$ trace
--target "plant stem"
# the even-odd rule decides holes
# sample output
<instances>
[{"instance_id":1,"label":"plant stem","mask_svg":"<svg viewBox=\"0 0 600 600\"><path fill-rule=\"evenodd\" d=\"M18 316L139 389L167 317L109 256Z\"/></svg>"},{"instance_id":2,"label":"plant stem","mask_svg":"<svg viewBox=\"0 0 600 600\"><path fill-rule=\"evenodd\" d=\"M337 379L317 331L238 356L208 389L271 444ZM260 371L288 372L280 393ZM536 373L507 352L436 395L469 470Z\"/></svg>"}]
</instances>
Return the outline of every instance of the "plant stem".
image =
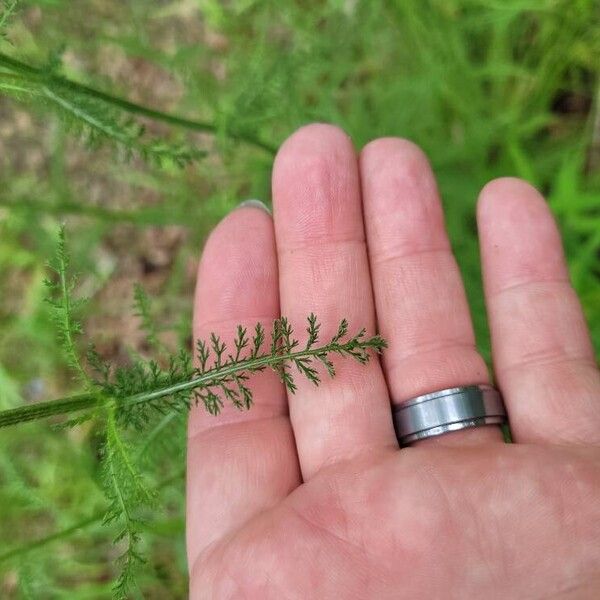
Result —
<instances>
[{"instance_id":1,"label":"plant stem","mask_svg":"<svg viewBox=\"0 0 600 600\"><path fill-rule=\"evenodd\" d=\"M99 402L95 395L87 393L83 393L75 396L44 402L24 406L6 410L0 412L0 427L10 426L19 423L41 419L56 415L66 414L79 411L97 406Z\"/></svg>"},{"instance_id":2,"label":"plant stem","mask_svg":"<svg viewBox=\"0 0 600 600\"><path fill-rule=\"evenodd\" d=\"M260 368L270 366L300 358L311 357L328 352L342 352L350 348L350 343L329 344L331 345L312 349L305 349L278 355L266 354L253 358L247 359L207 371L201 375L148 392L143 392L126 397L113 399L104 397L100 394L84 393L78 395L5 410L0 412L0 428L21 423L98 407L99 405L116 401L121 406L132 406L184 391L201 387L235 373L243 371L255 371ZM370 346L365 343L365 348Z\"/></svg>"},{"instance_id":3,"label":"plant stem","mask_svg":"<svg viewBox=\"0 0 600 600\"><path fill-rule=\"evenodd\" d=\"M95 88L75 82L65 77L47 73L41 69L27 64L10 57L4 53L0 53L0 66L19 73L23 81L28 81L38 83L45 83L52 82L72 91L103 101L119 108L129 113L147 117L151 119L190 130L217 133L220 129L213 123L193 120L180 116L153 109L104 92ZM226 131L226 135L233 139L247 143L274 155L277 149L269 143L249 134L231 131Z\"/></svg>"}]
</instances>

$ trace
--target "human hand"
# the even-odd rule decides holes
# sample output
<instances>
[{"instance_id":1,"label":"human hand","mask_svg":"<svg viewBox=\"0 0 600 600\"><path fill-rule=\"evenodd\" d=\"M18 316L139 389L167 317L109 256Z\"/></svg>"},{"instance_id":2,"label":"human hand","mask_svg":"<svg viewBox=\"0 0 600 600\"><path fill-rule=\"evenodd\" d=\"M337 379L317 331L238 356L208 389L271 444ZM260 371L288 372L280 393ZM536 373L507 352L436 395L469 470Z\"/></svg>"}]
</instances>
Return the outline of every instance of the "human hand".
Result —
<instances>
[{"instance_id":1,"label":"human hand","mask_svg":"<svg viewBox=\"0 0 600 600\"><path fill-rule=\"evenodd\" d=\"M253 377L255 405L245 413L227 406L217 418L194 408L189 421L187 542L192 598L593 598L600 591L600 377L579 302L570 285L556 226L542 197L526 183L513 179L494 180L481 191L477 213L496 382L504 396L515 444L504 444L498 427L481 427L436 437L399 450L393 428L390 405L429 391L489 381L486 367L477 350L460 274L450 249L434 179L424 155L410 142L388 138L369 143L357 159L348 136L330 125L310 125L293 134L279 150L273 173L274 218L252 205L235 210L212 232L202 256L195 302L194 336L231 331L239 324L269 323L281 313L303 332L305 316L313 310L323 322L324 336L345 316L353 326L377 329L390 344L381 361L374 359L365 367L343 359L337 363L338 376L316 387L298 379L299 391L289 398L273 372Z\"/></svg>"}]
</instances>

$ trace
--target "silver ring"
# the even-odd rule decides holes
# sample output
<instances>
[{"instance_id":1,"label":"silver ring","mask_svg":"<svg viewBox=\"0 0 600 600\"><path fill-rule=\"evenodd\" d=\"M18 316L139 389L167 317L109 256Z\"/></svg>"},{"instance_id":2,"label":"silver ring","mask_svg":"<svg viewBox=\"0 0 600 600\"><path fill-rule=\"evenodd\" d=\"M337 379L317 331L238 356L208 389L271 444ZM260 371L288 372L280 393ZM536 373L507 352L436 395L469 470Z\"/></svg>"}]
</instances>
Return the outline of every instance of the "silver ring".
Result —
<instances>
[{"instance_id":1,"label":"silver ring","mask_svg":"<svg viewBox=\"0 0 600 600\"><path fill-rule=\"evenodd\" d=\"M397 438L401 445L409 444L415 441L467 428L494 424L499 425L507 422L507 414L500 393L490 385L472 385L442 390L415 397L393 409L393 417Z\"/></svg>"}]
</instances>

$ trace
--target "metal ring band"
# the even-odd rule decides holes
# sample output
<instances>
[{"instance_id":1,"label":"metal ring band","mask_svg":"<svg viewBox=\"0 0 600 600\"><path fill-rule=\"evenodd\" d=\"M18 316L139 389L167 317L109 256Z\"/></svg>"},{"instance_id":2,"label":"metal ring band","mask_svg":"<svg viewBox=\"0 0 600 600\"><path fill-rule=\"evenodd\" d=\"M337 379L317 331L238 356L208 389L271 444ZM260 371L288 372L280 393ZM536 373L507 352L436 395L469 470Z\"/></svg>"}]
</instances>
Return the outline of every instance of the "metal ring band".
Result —
<instances>
[{"instance_id":1,"label":"metal ring band","mask_svg":"<svg viewBox=\"0 0 600 600\"><path fill-rule=\"evenodd\" d=\"M409 444L415 441L466 428L507 423L507 414L500 393L490 385L472 385L441 390L416 397L393 409L393 417L397 438L401 445Z\"/></svg>"}]
</instances>

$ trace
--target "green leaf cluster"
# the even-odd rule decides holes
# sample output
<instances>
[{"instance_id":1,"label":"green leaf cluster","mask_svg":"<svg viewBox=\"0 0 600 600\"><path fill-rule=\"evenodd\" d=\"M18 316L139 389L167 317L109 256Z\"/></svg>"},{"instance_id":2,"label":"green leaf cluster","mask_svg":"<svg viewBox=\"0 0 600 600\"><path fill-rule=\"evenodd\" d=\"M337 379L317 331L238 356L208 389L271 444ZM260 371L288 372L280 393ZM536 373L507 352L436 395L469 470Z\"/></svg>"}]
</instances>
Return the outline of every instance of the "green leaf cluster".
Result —
<instances>
[{"instance_id":1,"label":"green leaf cluster","mask_svg":"<svg viewBox=\"0 0 600 600\"><path fill-rule=\"evenodd\" d=\"M48 299L63 351L71 368L85 392L79 396L0 411L0 428L55 415L68 415L84 410L88 411L66 421L61 426L75 427L93 418L101 429L101 479L109 505L103 519L103 524L117 527L114 542L122 548L117 560L121 570L113 589L115 598L126 599L135 584L135 571L144 561L141 546L144 515L155 504L156 494L146 483L137 460L124 434L128 428L140 432L154 426L150 435L162 429L173 416L188 410L194 405L201 405L212 415L218 415L226 402L240 410L249 410L254 402L250 376L269 368L275 371L289 393L297 391L296 374L303 376L316 386L322 382L316 365L321 364L331 378L336 374L331 355L351 358L364 365L369 361L372 352L380 353L387 345L379 335L368 337L364 329L349 337L348 322L343 318L334 336L326 344L318 345L321 325L313 313L308 317L307 342L302 347L286 317L275 319L268 337L262 324L258 323L250 337L246 328L239 326L230 351L219 335L212 333L208 341L198 340L196 347L196 366L192 365L192 356L183 350L166 358L166 367L161 367L158 361L137 359L130 365L113 369L92 346L87 351L87 365L80 360L76 339L83 331L76 314L85 303L84 299L75 300L76 279L68 273L70 261L66 246L65 231L63 226L60 230L56 259L48 265L54 276L45 282L50 294ZM136 310L151 344L163 349L151 320L149 299L139 285L134 292ZM156 416L163 417L156 425Z\"/></svg>"},{"instance_id":2,"label":"green leaf cluster","mask_svg":"<svg viewBox=\"0 0 600 600\"><path fill-rule=\"evenodd\" d=\"M181 167L201 159L206 155L206 151L181 143L174 144L162 139L146 139L144 126L132 117L125 108L97 91L73 83L59 75L60 57L55 65L54 61L43 69L29 66L0 53L0 92L14 96L19 99L37 103L57 113L70 130L80 135L89 146L97 146L105 142L111 143L117 151L119 159L128 160L135 156L155 165L162 166L169 162Z\"/></svg>"}]
</instances>

